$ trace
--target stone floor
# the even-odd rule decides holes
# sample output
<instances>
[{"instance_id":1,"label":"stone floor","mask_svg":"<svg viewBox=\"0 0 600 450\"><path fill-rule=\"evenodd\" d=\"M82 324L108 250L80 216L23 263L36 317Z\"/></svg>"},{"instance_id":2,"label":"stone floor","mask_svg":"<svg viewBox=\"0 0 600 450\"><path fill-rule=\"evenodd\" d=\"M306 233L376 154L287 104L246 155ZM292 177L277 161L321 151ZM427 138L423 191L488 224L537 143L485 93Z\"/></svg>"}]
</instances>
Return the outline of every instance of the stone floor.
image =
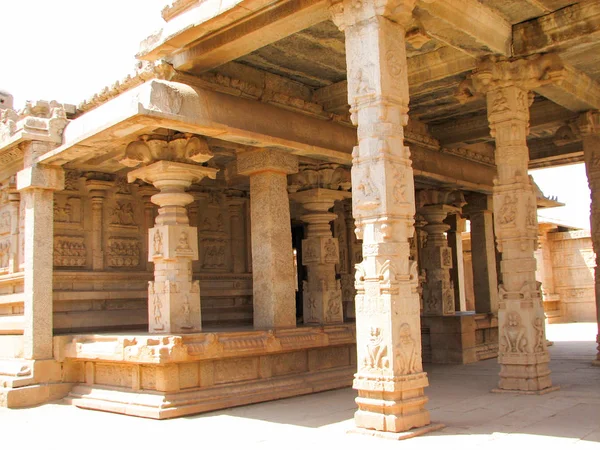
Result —
<instances>
[{"instance_id":1,"label":"stone floor","mask_svg":"<svg viewBox=\"0 0 600 450\"><path fill-rule=\"evenodd\" d=\"M165 421L157 421L84 410L60 403L22 410L0 410L0 448L37 448L52 449L99 448L115 450L123 448L173 448L180 445L184 448L297 449L347 448L408 449L426 448L451 449L517 449L543 445L548 448L600 449L600 367L592 367L590 363L595 354L596 324L562 324L548 326L548 338L556 343L551 347L553 379L562 389L544 396L489 393L496 383L498 368L494 359L466 366L427 365L431 387L427 389L432 421L447 424L443 430L401 442L349 434L355 407L353 389L344 389Z\"/></svg>"}]
</instances>

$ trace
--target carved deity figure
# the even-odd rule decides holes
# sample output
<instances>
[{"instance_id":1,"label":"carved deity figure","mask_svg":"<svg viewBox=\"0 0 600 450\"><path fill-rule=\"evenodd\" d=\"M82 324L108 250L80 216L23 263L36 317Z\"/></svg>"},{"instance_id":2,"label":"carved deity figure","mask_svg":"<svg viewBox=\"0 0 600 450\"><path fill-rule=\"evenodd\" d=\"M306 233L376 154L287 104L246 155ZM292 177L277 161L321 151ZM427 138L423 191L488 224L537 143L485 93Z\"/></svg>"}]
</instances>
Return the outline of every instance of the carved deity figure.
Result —
<instances>
[{"instance_id":1,"label":"carved deity figure","mask_svg":"<svg viewBox=\"0 0 600 450\"><path fill-rule=\"evenodd\" d=\"M533 325L536 332L536 342L534 350L536 352L543 352L544 350L545 336L544 323L542 318L536 317Z\"/></svg>"},{"instance_id":2,"label":"carved deity figure","mask_svg":"<svg viewBox=\"0 0 600 450\"><path fill-rule=\"evenodd\" d=\"M418 349L415 341L412 337L410 327L408 323L404 323L400 326L399 335L399 343L396 349L396 359L399 364L401 373L406 374L412 374L420 371L418 364L419 353L420 349Z\"/></svg>"},{"instance_id":3,"label":"carved deity figure","mask_svg":"<svg viewBox=\"0 0 600 450\"><path fill-rule=\"evenodd\" d=\"M153 240L154 254L155 255L162 255L163 244L163 240L161 231L160 230L156 230L154 234Z\"/></svg>"},{"instance_id":4,"label":"carved deity figure","mask_svg":"<svg viewBox=\"0 0 600 450\"><path fill-rule=\"evenodd\" d=\"M332 239L328 239L325 245L325 258L328 259L336 259L337 257L337 249L335 243Z\"/></svg>"},{"instance_id":5,"label":"carved deity figure","mask_svg":"<svg viewBox=\"0 0 600 450\"><path fill-rule=\"evenodd\" d=\"M341 297L342 293L341 290L341 286L336 286L339 288L329 294L329 299L327 311L327 318L329 322L333 321L338 317L341 311L341 301L342 301Z\"/></svg>"},{"instance_id":6,"label":"carved deity figure","mask_svg":"<svg viewBox=\"0 0 600 450\"><path fill-rule=\"evenodd\" d=\"M185 299L185 301L182 306L182 311L183 315L184 323L181 328L192 328L191 321L190 323L191 316L191 312L189 300L189 298L186 294Z\"/></svg>"},{"instance_id":7,"label":"carved deity figure","mask_svg":"<svg viewBox=\"0 0 600 450\"><path fill-rule=\"evenodd\" d=\"M363 361L363 365L369 369L374 370L381 369L389 367L389 362L387 356L387 346L382 346L383 338L380 328L371 327L369 341L367 344L367 355Z\"/></svg>"},{"instance_id":8,"label":"carved deity figure","mask_svg":"<svg viewBox=\"0 0 600 450\"><path fill-rule=\"evenodd\" d=\"M502 329L503 334L505 351L512 353L523 353L526 351L527 343L527 339L524 334L526 330L522 323L519 313L515 311L512 311L507 313L506 322Z\"/></svg>"},{"instance_id":9,"label":"carved deity figure","mask_svg":"<svg viewBox=\"0 0 600 450\"><path fill-rule=\"evenodd\" d=\"M183 251L187 250L191 250L189 244L188 237L188 233L184 231L182 231L180 235L178 243L177 250L181 250Z\"/></svg>"},{"instance_id":10,"label":"carved deity figure","mask_svg":"<svg viewBox=\"0 0 600 450\"><path fill-rule=\"evenodd\" d=\"M509 224L514 222L516 218L517 202L516 196L506 195L503 200L502 204L499 211L499 223L504 225Z\"/></svg>"}]
</instances>

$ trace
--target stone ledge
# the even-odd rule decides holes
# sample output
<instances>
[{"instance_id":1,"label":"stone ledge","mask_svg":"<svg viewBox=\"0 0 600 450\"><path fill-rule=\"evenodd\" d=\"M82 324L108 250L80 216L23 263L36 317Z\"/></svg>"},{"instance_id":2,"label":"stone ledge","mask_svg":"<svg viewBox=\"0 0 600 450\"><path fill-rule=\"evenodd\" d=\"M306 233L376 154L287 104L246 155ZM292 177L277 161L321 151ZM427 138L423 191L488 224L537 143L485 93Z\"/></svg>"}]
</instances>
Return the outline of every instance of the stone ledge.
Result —
<instances>
[{"instance_id":1,"label":"stone ledge","mask_svg":"<svg viewBox=\"0 0 600 450\"><path fill-rule=\"evenodd\" d=\"M541 390L533 390L529 391L521 390L514 390L495 388L489 392L496 393L506 393L510 394L531 395L542 395L550 393L556 391L560 390L560 386L550 386L552 387L545 388Z\"/></svg>"},{"instance_id":2,"label":"stone ledge","mask_svg":"<svg viewBox=\"0 0 600 450\"><path fill-rule=\"evenodd\" d=\"M349 434L356 434L368 436L372 436L385 439L394 440L404 440L423 435L427 433L437 431L445 428L445 424L435 424L433 423L428 425L403 432L390 432L358 428L354 428L348 431Z\"/></svg>"},{"instance_id":3,"label":"stone ledge","mask_svg":"<svg viewBox=\"0 0 600 450\"><path fill-rule=\"evenodd\" d=\"M238 406L290 397L350 386L354 368L339 368L320 372L291 375L247 382L232 383L206 388L202 388L175 393L166 394L154 391L137 392L123 389L82 385L75 386L66 401L71 404L86 409L90 409L148 418L163 419L178 417Z\"/></svg>"}]
</instances>

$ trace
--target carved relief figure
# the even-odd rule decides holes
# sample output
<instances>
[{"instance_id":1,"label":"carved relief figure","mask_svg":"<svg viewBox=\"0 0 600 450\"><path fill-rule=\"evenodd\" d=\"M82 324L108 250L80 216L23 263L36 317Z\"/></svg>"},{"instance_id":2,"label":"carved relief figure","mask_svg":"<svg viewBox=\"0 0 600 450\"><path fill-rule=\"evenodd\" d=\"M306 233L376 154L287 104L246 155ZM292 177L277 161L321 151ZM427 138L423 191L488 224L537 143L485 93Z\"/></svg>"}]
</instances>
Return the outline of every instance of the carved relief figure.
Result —
<instances>
[{"instance_id":1,"label":"carved relief figure","mask_svg":"<svg viewBox=\"0 0 600 450\"><path fill-rule=\"evenodd\" d=\"M325 244L325 259L329 260L334 259L338 260L337 249L337 248L333 239L328 239Z\"/></svg>"},{"instance_id":2,"label":"carved relief figure","mask_svg":"<svg viewBox=\"0 0 600 450\"><path fill-rule=\"evenodd\" d=\"M163 240L161 231L157 229L154 234L153 239L153 243L154 255L162 255L163 244Z\"/></svg>"},{"instance_id":3,"label":"carved relief figure","mask_svg":"<svg viewBox=\"0 0 600 450\"><path fill-rule=\"evenodd\" d=\"M545 336L545 329L543 319L539 317L535 317L533 325L536 333L536 343L534 348L534 352L544 352Z\"/></svg>"},{"instance_id":4,"label":"carved relief figure","mask_svg":"<svg viewBox=\"0 0 600 450\"><path fill-rule=\"evenodd\" d=\"M357 193L360 193L361 197L360 205L367 208L377 206L380 202L379 190L377 188L370 178L370 172L368 168L365 171L364 177L362 178L357 187Z\"/></svg>"},{"instance_id":5,"label":"carved relief figure","mask_svg":"<svg viewBox=\"0 0 600 450\"><path fill-rule=\"evenodd\" d=\"M186 231L182 231L179 238L178 245L176 249L180 251L191 251L188 240L188 234Z\"/></svg>"},{"instance_id":6,"label":"carved relief figure","mask_svg":"<svg viewBox=\"0 0 600 450\"><path fill-rule=\"evenodd\" d=\"M126 202L128 203L117 202L116 206L112 209L111 216L111 224L116 225L121 225L130 226L135 225L134 212L132 203Z\"/></svg>"},{"instance_id":7,"label":"carved relief figure","mask_svg":"<svg viewBox=\"0 0 600 450\"><path fill-rule=\"evenodd\" d=\"M160 298L160 294L155 290L155 286L154 282L150 281L148 285L149 287L149 294L153 301L153 314L155 326L154 329L159 330L164 328L162 321L162 303Z\"/></svg>"},{"instance_id":8,"label":"carved relief figure","mask_svg":"<svg viewBox=\"0 0 600 450\"><path fill-rule=\"evenodd\" d=\"M4 268L8 268L10 261L10 256L11 244L10 240L6 240L0 243L0 267Z\"/></svg>"},{"instance_id":9,"label":"carved relief figure","mask_svg":"<svg viewBox=\"0 0 600 450\"><path fill-rule=\"evenodd\" d=\"M11 213L9 212L3 212L0 216L0 234L5 234L10 233L11 223Z\"/></svg>"},{"instance_id":10,"label":"carved relief figure","mask_svg":"<svg viewBox=\"0 0 600 450\"><path fill-rule=\"evenodd\" d=\"M408 323L404 323L400 326L399 335L399 343L396 349L395 357L399 364L401 373L406 374L410 374L419 372L418 362L420 349L418 349L415 341L412 337L410 327Z\"/></svg>"},{"instance_id":11,"label":"carved relief figure","mask_svg":"<svg viewBox=\"0 0 600 450\"><path fill-rule=\"evenodd\" d=\"M108 245L108 265L112 267L134 267L139 264L140 250L139 242L137 239L115 238L110 238Z\"/></svg>"},{"instance_id":12,"label":"carved relief figure","mask_svg":"<svg viewBox=\"0 0 600 450\"><path fill-rule=\"evenodd\" d=\"M504 196L502 204L499 210L499 223L505 225L509 224L514 223L516 218L517 206L517 196L508 194Z\"/></svg>"},{"instance_id":13,"label":"carved relief figure","mask_svg":"<svg viewBox=\"0 0 600 450\"><path fill-rule=\"evenodd\" d=\"M308 314L308 319L307 317L306 322L312 322L316 321L315 313L316 309L316 301L309 289L308 283L305 279L302 282L302 291L304 298L304 300Z\"/></svg>"},{"instance_id":14,"label":"carved relief figure","mask_svg":"<svg viewBox=\"0 0 600 450\"><path fill-rule=\"evenodd\" d=\"M202 267L212 269L222 269L226 267L225 250L225 241L222 240L206 239L203 242L203 252L204 254Z\"/></svg>"},{"instance_id":15,"label":"carved relief figure","mask_svg":"<svg viewBox=\"0 0 600 450\"><path fill-rule=\"evenodd\" d=\"M522 353L526 351L527 339L525 336L525 328L522 324L521 318L518 312L512 311L507 313L506 322L503 327L504 350L511 353Z\"/></svg>"},{"instance_id":16,"label":"carved relief figure","mask_svg":"<svg viewBox=\"0 0 600 450\"><path fill-rule=\"evenodd\" d=\"M341 311L341 304L342 300L341 295L342 295L340 285L338 290L330 292L329 297L327 312L327 321L332 322L338 319L340 315Z\"/></svg>"},{"instance_id":17,"label":"carved relief figure","mask_svg":"<svg viewBox=\"0 0 600 450\"><path fill-rule=\"evenodd\" d=\"M191 324L191 312L189 300L189 295L185 295L185 300L182 306L183 321L184 325L181 326L181 328L188 329L194 328Z\"/></svg>"},{"instance_id":18,"label":"carved relief figure","mask_svg":"<svg viewBox=\"0 0 600 450\"><path fill-rule=\"evenodd\" d=\"M537 224L537 212L535 207L531 199L532 198L529 198L527 204L527 213L526 218L528 227L529 226L534 226L534 228Z\"/></svg>"},{"instance_id":19,"label":"carved relief figure","mask_svg":"<svg viewBox=\"0 0 600 450\"><path fill-rule=\"evenodd\" d=\"M406 202L406 175L405 171L401 170L394 166L394 177L393 175L394 183L392 192L393 194L393 198L395 203L401 203Z\"/></svg>"},{"instance_id":20,"label":"carved relief figure","mask_svg":"<svg viewBox=\"0 0 600 450\"><path fill-rule=\"evenodd\" d=\"M364 367L373 370L388 368L389 366L389 361L387 357L387 347L382 345L383 339L380 328L372 327L370 333L369 341L367 344L367 354L363 361Z\"/></svg>"},{"instance_id":21,"label":"carved relief figure","mask_svg":"<svg viewBox=\"0 0 600 450\"><path fill-rule=\"evenodd\" d=\"M507 98L504 95L500 89L495 94L492 104L491 113L498 113L506 111L510 109L509 107Z\"/></svg>"}]
</instances>

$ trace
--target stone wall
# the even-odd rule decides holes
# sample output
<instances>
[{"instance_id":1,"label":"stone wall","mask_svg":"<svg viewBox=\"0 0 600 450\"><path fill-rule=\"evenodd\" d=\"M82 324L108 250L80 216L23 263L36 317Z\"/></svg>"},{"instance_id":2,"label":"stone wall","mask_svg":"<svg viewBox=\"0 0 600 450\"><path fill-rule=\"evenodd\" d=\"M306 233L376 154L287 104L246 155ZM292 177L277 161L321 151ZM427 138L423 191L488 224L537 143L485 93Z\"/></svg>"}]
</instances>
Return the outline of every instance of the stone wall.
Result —
<instances>
[{"instance_id":1,"label":"stone wall","mask_svg":"<svg viewBox=\"0 0 600 450\"><path fill-rule=\"evenodd\" d=\"M153 279L153 263L148 262L148 228L152 226L157 212L149 197L157 192L147 185L127 183L125 178L107 174L67 170L65 188L54 195L54 330L60 332L123 329L147 329L147 282ZM199 260L193 263L194 279L200 279L203 322L208 325L226 322L233 324L252 323L252 279L250 266L248 200L242 191L198 188L192 192L196 200L189 206L190 224L198 228ZM22 216L19 212L18 196L8 179L0 192L0 334L21 334L23 315L23 267Z\"/></svg>"},{"instance_id":2,"label":"stone wall","mask_svg":"<svg viewBox=\"0 0 600 450\"><path fill-rule=\"evenodd\" d=\"M547 234L551 254L553 273L553 281L556 291L560 298L561 320L565 322L596 322L594 279L595 258L589 230L579 230L578 231L552 232Z\"/></svg>"}]
</instances>

